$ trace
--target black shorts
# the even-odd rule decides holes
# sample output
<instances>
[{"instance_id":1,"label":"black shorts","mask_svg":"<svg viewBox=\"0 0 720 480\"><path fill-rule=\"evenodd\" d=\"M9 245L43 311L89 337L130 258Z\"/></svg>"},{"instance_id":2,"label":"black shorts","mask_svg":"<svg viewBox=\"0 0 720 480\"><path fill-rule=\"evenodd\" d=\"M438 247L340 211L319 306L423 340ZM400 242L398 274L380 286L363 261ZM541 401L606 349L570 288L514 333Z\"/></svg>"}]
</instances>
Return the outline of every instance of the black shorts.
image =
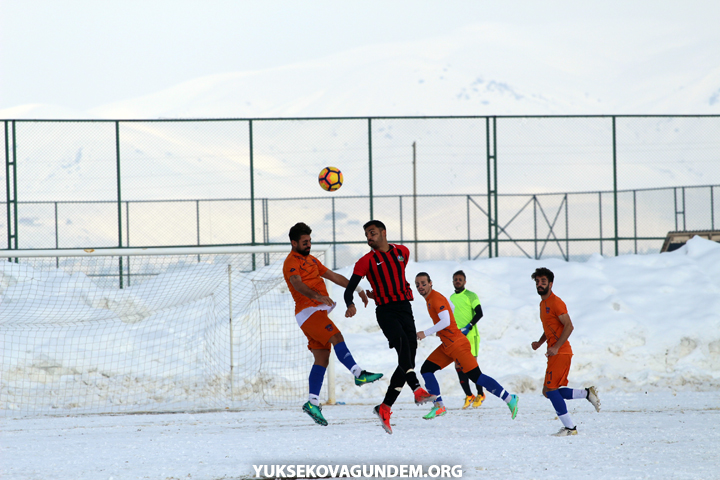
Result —
<instances>
[{"instance_id":1,"label":"black shorts","mask_svg":"<svg viewBox=\"0 0 720 480\"><path fill-rule=\"evenodd\" d=\"M417 336L411 304L408 300L401 301L380 305L376 309L376 316L378 324L389 342L389 348L395 348L395 342L402 341L404 337L411 348L413 359L417 346Z\"/></svg>"}]
</instances>

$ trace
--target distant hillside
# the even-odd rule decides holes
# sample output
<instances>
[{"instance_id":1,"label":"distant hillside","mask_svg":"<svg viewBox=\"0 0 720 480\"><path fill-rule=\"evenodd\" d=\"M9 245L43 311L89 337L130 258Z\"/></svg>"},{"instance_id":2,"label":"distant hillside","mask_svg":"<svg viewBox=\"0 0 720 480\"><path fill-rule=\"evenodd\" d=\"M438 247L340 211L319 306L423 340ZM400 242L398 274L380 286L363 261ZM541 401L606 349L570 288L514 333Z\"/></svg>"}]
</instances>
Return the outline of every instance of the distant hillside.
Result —
<instances>
[{"instance_id":1,"label":"distant hillside","mask_svg":"<svg viewBox=\"0 0 720 480\"><path fill-rule=\"evenodd\" d=\"M583 37L580 31L575 39L547 37L541 46L536 43L533 32L506 25L479 24L459 30L449 35L415 42L373 45L312 61L257 71L230 72L202 77L160 91L78 112L61 106L45 105L26 105L0 110L0 118L222 118L434 115L647 114L720 114L720 66L717 61L717 45L694 37L692 31L663 30L662 26L638 23L627 26L648 32L644 45L633 45L624 56L609 57L606 53L608 46L623 51L611 34L602 44Z\"/></svg>"}]
</instances>

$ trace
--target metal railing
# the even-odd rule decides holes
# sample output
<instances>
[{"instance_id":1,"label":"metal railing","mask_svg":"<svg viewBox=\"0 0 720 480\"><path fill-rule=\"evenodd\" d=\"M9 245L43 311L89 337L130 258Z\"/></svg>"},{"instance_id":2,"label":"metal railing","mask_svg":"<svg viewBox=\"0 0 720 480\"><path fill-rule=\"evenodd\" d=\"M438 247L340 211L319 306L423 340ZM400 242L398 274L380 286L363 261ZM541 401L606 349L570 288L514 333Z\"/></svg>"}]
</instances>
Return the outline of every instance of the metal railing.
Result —
<instances>
[{"instance_id":1,"label":"metal railing","mask_svg":"<svg viewBox=\"0 0 720 480\"><path fill-rule=\"evenodd\" d=\"M667 231L687 230L689 219L705 215L705 221L694 224L714 230L716 225L714 203L719 185L623 190L617 192L620 199L631 198L629 210L621 209L618 218L620 229L603 230L603 225L615 224L614 211L606 207L616 192L610 191L539 194L503 194L497 196L498 210L507 220L497 225L498 237L489 237L484 225L488 216L485 195L457 194L453 195L377 196L378 202L397 204L395 212L384 207L384 221L398 227L389 233L392 241L411 244L416 252L423 252L421 259L477 259L493 248L496 255L518 255L536 259L551 256L567 260L585 258L593 253L636 253L659 251ZM233 223L231 218L214 219L205 213L209 204L244 205L246 209L250 199L196 199L192 200L122 202L124 243L127 247L231 245L252 245L245 230L237 230L237 236L222 237L223 244L207 238L202 234L218 222L216 228ZM262 220L262 238L255 239L255 245L286 244L283 219L290 208L286 205L306 201L330 204L318 211L328 211L327 220L330 228L314 237L314 241L334 245L336 267L351 263L358 252L353 247L366 248L360 226L365 220L361 209L355 217L339 211L334 197L256 199ZM81 240L64 232L62 226L68 220L58 212L77 211L78 204L100 211L115 207L115 202L56 202L17 202L20 211L31 209L43 216L25 227L44 228L45 233L32 235L37 240L31 248L76 248ZM460 225L453 235L444 234L443 238L414 236L412 205L418 203L445 204L464 208L452 218L446 218L446 225ZM184 242L171 242L164 227L157 233L155 224L146 224L147 211L166 210L169 203L185 206L176 210L186 212L172 217L173 228L186 233ZM638 201L649 195L666 198L665 205L655 205L654 211L665 212L666 222L644 224L638 213ZM84 243L83 247L98 248L112 246L113 238L108 236L104 242ZM340 234L341 226L357 225L352 240ZM454 254L439 255L437 245L455 245ZM369 197L343 197L357 205L368 204ZM706 197L706 203L696 202L690 205L686 199L691 194L697 196ZM594 213L590 216L586 205L595 203ZM136 221L132 211L145 211ZM572 213L575 206L581 206L580 214ZM1 203L0 208L7 208L7 203ZM96 215L98 225L102 216Z\"/></svg>"},{"instance_id":2,"label":"metal railing","mask_svg":"<svg viewBox=\"0 0 720 480\"><path fill-rule=\"evenodd\" d=\"M582 258L596 253L612 255L658 251L668 231L714 229L718 222L716 189L720 183L720 116L623 116L509 117L413 117L290 119L146 120L69 121L5 120L3 142L6 195L0 231L8 249L204 245L253 245L286 243L289 226L302 220L314 227L313 240L335 244L337 266L348 264L366 248L360 225L372 217L386 222L390 239L413 244L421 259L456 259L518 255L533 258ZM333 194L324 194L316 184L316 173L326 165L338 166L345 172L345 186ZM418 183L410 181L416 166Z\"/></svg>"}]
</instances>

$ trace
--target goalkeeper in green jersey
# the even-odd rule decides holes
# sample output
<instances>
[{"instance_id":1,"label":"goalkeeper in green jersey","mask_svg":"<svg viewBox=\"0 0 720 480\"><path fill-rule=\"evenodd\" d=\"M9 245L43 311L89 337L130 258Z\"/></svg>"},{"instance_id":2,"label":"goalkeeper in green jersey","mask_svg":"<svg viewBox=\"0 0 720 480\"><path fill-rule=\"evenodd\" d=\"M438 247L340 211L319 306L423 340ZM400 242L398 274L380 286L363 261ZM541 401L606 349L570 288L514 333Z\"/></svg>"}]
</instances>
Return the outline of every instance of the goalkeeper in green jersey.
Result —
<instances>
[{"instance_id":1,"label":"goalkeeper in green jersey","mask_svg":"<svg viewBox=\"0 0 720 480\"><path fill-rule=\"evenodd\" d=\"M479 299L475 293L465 289L466 279L465 274L461 269L453 274L453 285L455 289L455 293L449 297L454 307L453 311L457 326L470 342L471 348L471 352L474 357L478 356L480 337L476 324L482 318L483 314ZM469 380L467 375L456 362L455 367L460 383L466 396L463 409L468 408L471 404L473 408L479 407L485 399L484 389L480 384L476 384L477 391L477 395L473 395L471 389Z\"/></svg>"}]
</instances>

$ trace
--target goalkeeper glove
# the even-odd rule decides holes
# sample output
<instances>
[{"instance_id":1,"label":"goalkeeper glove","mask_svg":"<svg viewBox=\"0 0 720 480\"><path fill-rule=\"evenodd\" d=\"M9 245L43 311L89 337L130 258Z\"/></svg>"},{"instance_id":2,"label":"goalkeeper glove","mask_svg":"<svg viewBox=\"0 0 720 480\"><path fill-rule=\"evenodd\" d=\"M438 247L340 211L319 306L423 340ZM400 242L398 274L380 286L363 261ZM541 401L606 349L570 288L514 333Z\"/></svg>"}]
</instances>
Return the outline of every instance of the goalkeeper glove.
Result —
<instances>
[{"instance_id":1,"label":"goalkeeper glove","mask_svg":"<svg viewBox=\"0 0 720 480\"><path fill-rule=\"evenodd\" d=\"M473 326L470 324L469 324L464 327L460 329L461 333L466 336L467 336L469 332L472 328Z\"/></svg>"}]
</instances>

